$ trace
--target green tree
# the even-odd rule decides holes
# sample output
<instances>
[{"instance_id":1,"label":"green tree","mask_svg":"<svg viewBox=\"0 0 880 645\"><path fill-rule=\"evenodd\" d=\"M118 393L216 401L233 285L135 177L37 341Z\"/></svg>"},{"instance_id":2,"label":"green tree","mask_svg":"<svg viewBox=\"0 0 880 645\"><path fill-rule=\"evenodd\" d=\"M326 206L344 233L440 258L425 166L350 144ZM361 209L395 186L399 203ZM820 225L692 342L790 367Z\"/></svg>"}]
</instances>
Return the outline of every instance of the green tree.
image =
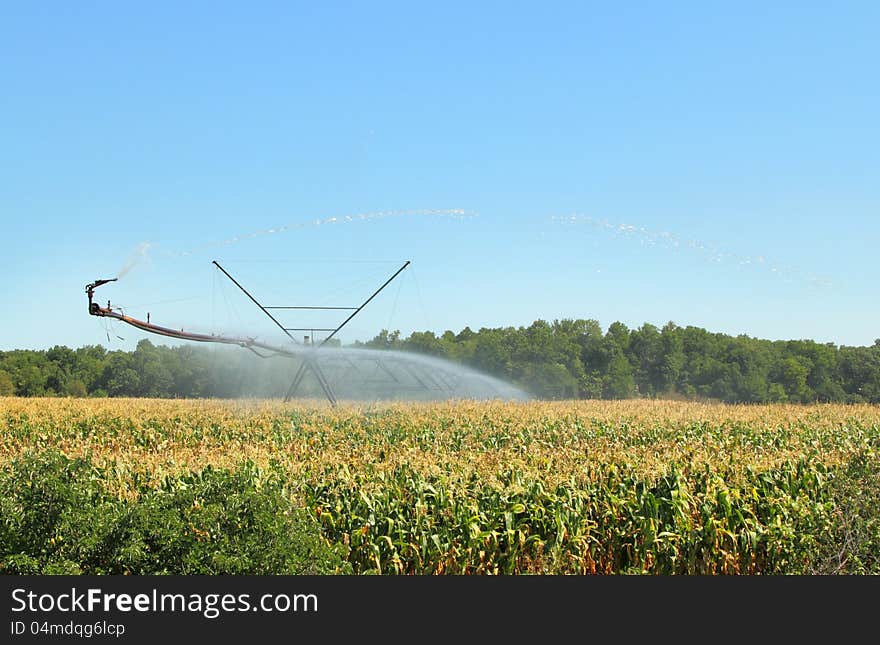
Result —
<instances>
[{"instance_id":1,"label":"green tree","mask_svg":"<svg viewBox=\"0 0 880 645\"><path fill-rule=\"evenodd\" d=\"M625 354L629 352L630 348L630 340L631 336L628 327L624 324L620 322L612 322L606 333L606 338L610 338Z\"/></svg>"},{"instance_id":2,"label":"green tree","mask_svg":"<svg viewBox=\"0 0 880 645\"><path fill-rule=\"evenodd\" d=\"M116 351L109 354L100 378L101 389L105 390L110 397L131 397L139 395L141 386L139 374L133 367L132 355L121 351Z\"/></svg>"},{"instance_id":3,"label":"green tree","mask_svg":"<svg viewBox=\"0 0 880 645\"><path fill-rule=\"evenodd\" d=\"M443 339L439 338L431 331L413 332L406 340L401 343L403 349L419 353L435 356L446 356L448 349L447 343Z\"/></svg>"},{"instance_id":4,"label":"green tree","mask_svg":"<svg viewBox=\"0 0 880 645\"><path fill-rule=\"evenodd\" d=\"M686 359L684 352L684 342L680 328L670 321L661 329L661 359L657 375L656 387L658 392L670 394L677 390L683 371Z\"/></svg>"},{"instance_id":5,"label":"green tree","mask_svg":"<svg viewBox=\"0 0 880 645\"><path fill-rule=\"evenodd\" d=\"M386 329L382 329L379 334L365 344L365 346L369 348L386 350L399 349L401 344L400 337L400 330L395 330L394 332L390 332Z\"/></svg>"},{"instance_id":6,"label":"green tree","mask_svg":"<svg viewBox=\"0 0 880 645\"><path fill-rule=\"evenodd\" d=\"M609 362L607 372L603 381L603 397L611 399L626 399L635 396L636 386L632 366L619 349L614 352Z\"/></svg>"},{"instance_id":7,"label":"green tree","mask_svg":"<svg viewBox=\"0 0 880 645\"><path fill-rule=\"evenodd\" d=\"M15 385L17 395L27 397L43 396L45 393L45 388L46 374L35 364L29 364L24 366L18 371Z\"/></svg>"},{"instance_id":8,"label":"green tree","mask_svg":"<svg viewBox=\"0 0 880 645\"><path fill-rule=\"evenodd\" d=\"M15 386L9 374L4 371L0 371L0 396L13 396L15 393Z\"/></svg>"},{"instance_id":9,"label":"green tree","mask_svg":"<svg viewBox=\"0 0 880 645\"><path fill-rule=\"evenodd\" d=\"M474 350L471 360L471 364L478 369L499 377L506 378L510 377L512 372L512 358L510 349L505 343L504 333L496 330L481 330L481 333L474 337Z\"/></svg>"},{"instance_id":10,"label":"green tree","mask_svg":"<svg viewBox=\"0 0 880 645\"><path fill-rule=\"evenodd\" d=\"M659 330L654 325L645 324L640 328L633 331L630 335L629 351L628 355L635 369L635 376L636 384L640 393L647 396L651 396L662 389L660 374L662 362L662 346Z\"/></svg>"},{"instance_id":11,"label":"green tree","mask_svg":"<svg viewBox=\"0 0 880 645\"><path fill-rule=\"evenodd\" d=\"M86 397L88 393L86 386L80 379L70 379L66 381L63 394L74 397Z\"/></svg>"},{"instance_id":12,"label":"green tree","mask_svg":"<svg viewBox=\"0 0 880 645\"><path fill-rule=\"evenodd\" d=\"M532 366L527 370L525 378L529 388L534 394L543 399L563 400L575 398L577 395L578 383L563 365L557 364L541 364Z\"/></svg>"},{"instance_id":13,"label":"green tree","mask_svg":"<svg viewBox=\"0 0 880 645\"><path fill-rule=\"evenodd\" d=\"M809 373L809 368L802 363L798 358L790 357L783 360L779 369L779 381L784 388L789 401L798 402L808 402L811 398L812 393L807 383L807 377Z\"/></svg>"}]
</instances>

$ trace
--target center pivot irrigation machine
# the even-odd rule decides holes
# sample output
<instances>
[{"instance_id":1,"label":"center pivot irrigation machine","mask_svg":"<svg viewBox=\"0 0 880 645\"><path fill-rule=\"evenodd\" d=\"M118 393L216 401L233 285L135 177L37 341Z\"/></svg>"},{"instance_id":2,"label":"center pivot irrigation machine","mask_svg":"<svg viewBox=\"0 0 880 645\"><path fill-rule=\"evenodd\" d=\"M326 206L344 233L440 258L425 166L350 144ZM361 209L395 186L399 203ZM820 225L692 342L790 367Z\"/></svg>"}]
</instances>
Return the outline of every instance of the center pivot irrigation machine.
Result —
<instances>
[{"instance_id":1,"label":"center pivot irrigation machine","mask_svg":"<svg viewBox=\"0 0 880 645\"><path fill-rule=\"evenodd\" d=\"M355 392L370 393L377 398L398 398L405 394L409 398L423 399L452 398L498 398L519 399L530 398L517 389L499 380L445 361L421 355L401 352L361 349L345 350L327 345L329 341L387 286L411 264L408 260L361 304L355 307L295 306L264 306L216 261L214 265L264 313L292 342L287 346L269 344L250 337L197 333L151 324L148 313L147 322L127 315L121 308L112 306L109 300L103 307L94 298L95 289L119 279L99 279L85 286L89 313L94 316L115 319L147 332L181 340L241 346L263 359L280 356L294 359L300 363L284 398L285 403L296 395L306 376L310 374L331 405L336 407L338 403L337 392L348 384L354 386ZM350 313L336 328L312 328L286 327L272 314L271 310L337 310ZM311 332L302 343L291 332ZM315 341L315 332L329 334L319 342Z\"/></svg>"}]
</instances>

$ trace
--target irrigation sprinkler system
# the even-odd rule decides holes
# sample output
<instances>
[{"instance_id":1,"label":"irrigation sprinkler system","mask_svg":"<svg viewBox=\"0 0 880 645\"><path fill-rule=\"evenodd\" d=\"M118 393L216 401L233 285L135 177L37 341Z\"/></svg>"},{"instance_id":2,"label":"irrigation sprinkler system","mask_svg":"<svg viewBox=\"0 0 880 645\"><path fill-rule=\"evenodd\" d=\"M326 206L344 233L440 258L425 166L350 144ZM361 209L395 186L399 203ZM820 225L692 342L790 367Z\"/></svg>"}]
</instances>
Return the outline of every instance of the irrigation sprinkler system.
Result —
<instances>
[{"instance_id":1,"label":"irrigation sprinkler system","mask_svg":"<svg viewBox=\"0 0 880 645\"><path fill-rule=\"evenodd\" d=\"M86 285L85 292L88 297L88 310L90 315L118 320L146 332L187 341L205 342L241 346L263 359L278 356L298 359L299 366L283 400L287 402L297 394L306 376L310 373L333 408L338 405L337 388L342 382L355 376L375 387L383 386L396 392L413 391L440 393L448 397L458 394L464 377L473 376L451 365L447 368L438 361L425 357L373 350L359 350L345 351L330 347L324 349L328 342L411 264L407 261L362 303L353 307L329 307L310 305L282 305L266 306L260 302L235 278L217 262L213 261L214 265L264 313L291 341L290 346L281 346L260 341L255 338L193 332L161 326L150 322L148 313L146 321L129 316L119 307L114 307L108 299L105 307L95 301L95 289L118 279L100 279ZM278 310L333 310L351 312L338 326L321 328L287 327L271 313ZM480 384L499 393L504 387L488 377L480 377ZM291 332L311 332L302 342L298 340ZM315 340L315 332L328 334L319 342Z\"/></svg>"}]
</instances>

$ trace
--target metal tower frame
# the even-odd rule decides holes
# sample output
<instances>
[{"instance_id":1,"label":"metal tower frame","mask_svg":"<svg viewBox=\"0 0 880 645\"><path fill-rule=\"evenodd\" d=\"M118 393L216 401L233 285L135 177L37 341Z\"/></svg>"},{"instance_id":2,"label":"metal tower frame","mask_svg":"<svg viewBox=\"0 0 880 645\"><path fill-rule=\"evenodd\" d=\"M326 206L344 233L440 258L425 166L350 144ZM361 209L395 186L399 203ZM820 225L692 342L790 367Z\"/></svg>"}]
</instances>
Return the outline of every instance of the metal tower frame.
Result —
<instances>
[{"instance_id":1,"label":"metal tower frame","mask_svg":"<svg viewBox=\"0 0 880 645\"><path fill-rule=\"evenodd\" d=\"M402 272L412 263L407 261L358 307L335 307L308 305L280 306L264 306L214 259L213 264L243 292L279 329L295 343L299 343L290 332L295 331L311 331L311 351L305 355L283 401L288 402L295 394L307 372L311 372L325 395L334 408L339 404L332 386L321 368L314 353L329 341ZM284 327L268 310L343 310L353 312L340 324L334 328L296 328ZM331 332L317 346L314 342L314 331Z\"/></svg>"}]
</instances>

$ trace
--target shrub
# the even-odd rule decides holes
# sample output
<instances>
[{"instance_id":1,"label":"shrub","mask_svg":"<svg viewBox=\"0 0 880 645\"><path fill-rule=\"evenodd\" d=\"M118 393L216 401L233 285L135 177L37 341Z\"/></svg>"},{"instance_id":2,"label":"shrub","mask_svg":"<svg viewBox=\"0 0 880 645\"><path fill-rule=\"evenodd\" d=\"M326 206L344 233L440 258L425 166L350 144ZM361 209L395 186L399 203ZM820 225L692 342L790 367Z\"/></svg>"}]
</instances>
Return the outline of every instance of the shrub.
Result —
<instances>
[{"instance_id":1,"label":"shrub","mask_svg":"<svg viewBox=\"0 0 880 645\"><path fill-rule=\"evenodd\" d=\"M141 487L135 500L121 500L109 494L103 484L103 472L84 459L69 459L58 452L28 453L0 471L0 574L100 574L245 575L349 573L350 569L324 541L313 518L293 502L281 476L246 463L232 471L209 467L183 476L166 478L159 488Z\"/></svg>"},{"instance_id":2,"label":"shrub","mask_svg":"<svg viewBox=\"0 0 880 645\"><path fill-rule=\"evenodd\" d=\"M831 496L834 501L833 526L827 535L822 536L821 557L812 573L823 574L864 575L880 575L880 474L880 455L875 448L868 448L852 458L845 468L841 470L829 485Z\"/></svg>"}]
</instances>

